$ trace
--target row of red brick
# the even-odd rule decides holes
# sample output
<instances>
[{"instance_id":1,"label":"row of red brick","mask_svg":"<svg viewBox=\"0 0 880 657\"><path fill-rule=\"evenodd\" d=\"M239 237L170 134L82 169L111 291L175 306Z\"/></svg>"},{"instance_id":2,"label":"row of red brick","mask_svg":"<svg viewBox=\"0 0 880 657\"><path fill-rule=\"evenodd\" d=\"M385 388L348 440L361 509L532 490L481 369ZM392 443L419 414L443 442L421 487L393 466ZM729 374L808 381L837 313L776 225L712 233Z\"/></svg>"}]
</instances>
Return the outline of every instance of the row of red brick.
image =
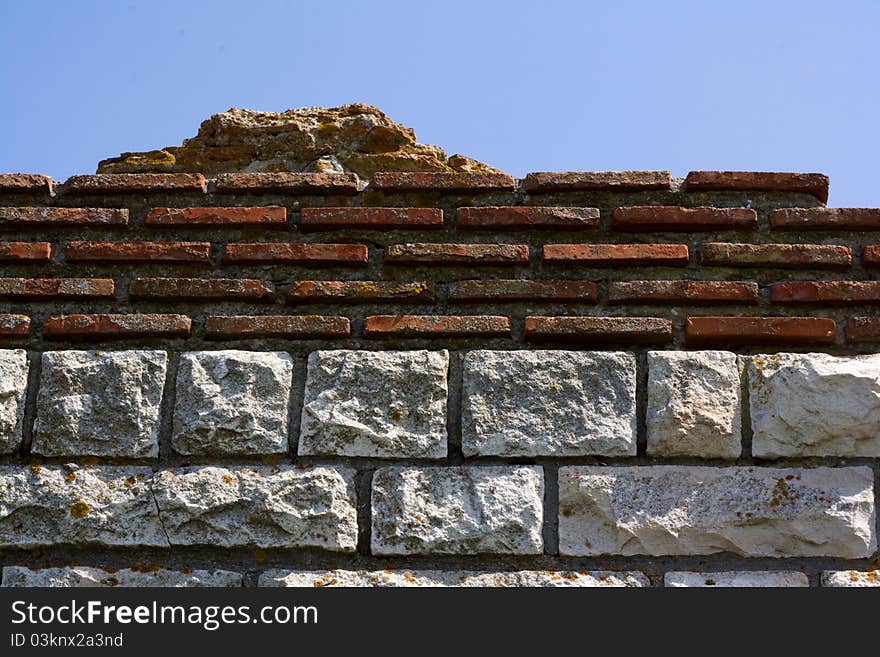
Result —
<instances>
[{"instance_id":1,"label":"row of red brick","mask_svg":"<svg viewBox=\"0 0 880 657\"><path fill-rule=\"evenodd\" d=\"M691 207L671 206L628 206L613 210L610 226L612 230L624 232L683 232L753 230L759 228L756 210L748 208ZM600 212L596 207L522 206L461 207L456 210L456 228L473 230L536 229L572 230L600 228ZM313 207L300 210L297 225L303 230L363 229L368 230L413 229L440 229L446 226L442 209L417 207ZM252 226L281 229L288 228L287 208L277 206L234 207L153 208L146 215L145 223L149 226ZM770 228L780 230L880 230L880 209L872 208L784 208L771 211ZM122 226L129 224L129 209L119 208L0 207L0 225L15 226L43 225Z\"/></svg>"},{"instance_id":2,"label":"row of red brick","mask_svg":"<svg viewBox=\"0 0 880 657\"><path fill-rule=\"evenodd\" d=\"M579 191L624 191L671 190L674 185L669 171L621 171L617 172L540 172L528 174L522 182L522 189L529 193L541 193ZM713 171L695 171L689 173L684 184L685 191L754 191L799 193L813 195L823 203L827 202L829 181L824 174L799 173ZM355 194L362 188L356 175L349 174L295 173L220 173L214 182L214 190L220 193L278 193ZM204 193L208 191L207 181L202 174L105 174L72 176L64 183L63 192L69 194L175 192ZM520 183L508 174L482 173L435 173L385 172L375 174L370 181L370 188L382 191L421 191L462 192L516 190ZM53 180L46 176L31 174L0 174L0 192L53 192Z\"/></svg>"},{"instance_id":3,"label":"row of red brick","mask_svg":"<svg viewBox=\"0 0 880 657\"><path fill-rule=\"evenodd\" d=\"M705 266L763 268L843 269L853 265L852 249L844 245L792 244L762 244L711 242L700 245L700 263ZM369 250L365 244L349 244L272 242L268 243L232 243L224 246L222 262L233 264L292 264L306 266L362 266L368 264ZM542 247L542 258L549 263L575 263L596 267L657 266L683 267L689 264L690 250L687 244L604 244L549 244ZM69 262L117 262L210 264L211 246L209 242L170 241L166 242L120 242L72 241L64 247L64 259ZM528 245L486 244L415 243L389 245L384 252L384 262L396 265L480 265L528 264L529 259ZM51 260L53 245L49 242L0 241L0 262L47 262ZM880 266L880 245L868 245L862 249L862 263L867 266Z\"/></svg>"},{"instance_id":4,"label":"row of red brick","mask_svg":"<svg viewBox=\"0 0 880 657\"><path fill-rule=\"evenodd\" d=\"M830 318L802 317L687 317L685 325L685 337L687 345L746 345L750 344L809 345L831 344L835 341L836 321ZM524 336L527 341L579 341L584 343L667 344L673 340L673 325L669 319L650 317L527 316L524 323ZM153 337L186 338L192 333L192 321L188 316L177 314L74 314L47 317L42 324L42 334L47 339L70 340L98 340ZM204 336L211 339L283 338L290 339L329 339L350 337L352 331L347 317L310 315L300 316L275 315L271 316L208 316L205 323ZM511 337L510 318L499 316L378 315L366 317L364 338ZM880 342L880 317L851 317L846 324L847 339L852 342ZM24 315L0 314L0 338L26 338L31 334L30 318Z\"/></svg>"},{"instance_id":5,"label":"row of red brick","mask_svg":"<svg viewBox=\"0 0 880 657\"><path fill-rule=\"evenodd\" d=\"M761 290L758 283L739 281L645 280L607 282L607 298L610 303L671 304L695 305L708 304L758 304ZM446 282L446 299L451 302L488 302L531 301L596 303L599 295L597 282L577 280L477 279ZM131 280L128 289L130 299L164 300L273 302L277 296L274 283L255 279L217 278L140 277ZM286 287L287 303L432 303L436 302L435 284L427 281L350 281L300 280ZM769 285L770 302L786 304L880 304L880 281L788 281ZM0 278L0 299L24 300L79 299L112 299L116 297L116 282L109 278Z\"/></svg>"}]
</instances>

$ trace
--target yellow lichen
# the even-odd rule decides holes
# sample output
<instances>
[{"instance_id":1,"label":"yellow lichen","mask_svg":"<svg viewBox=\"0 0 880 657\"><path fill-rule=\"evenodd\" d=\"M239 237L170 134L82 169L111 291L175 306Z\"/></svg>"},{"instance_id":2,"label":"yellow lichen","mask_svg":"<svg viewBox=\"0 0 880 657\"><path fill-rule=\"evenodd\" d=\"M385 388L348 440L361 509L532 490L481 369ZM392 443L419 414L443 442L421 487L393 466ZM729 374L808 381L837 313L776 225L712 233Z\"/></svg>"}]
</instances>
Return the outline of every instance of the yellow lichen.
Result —
<instances>
[{"instance_id":1,"label":"yellow lichen","mask_svg":"<svg viewBox=\"0 0 880 657\"><path fill-rule=\"evenodd\" d=\"M80 499L73 503L70 507L70 512L73 517L78 518L83 518L89 515L90 511L90 507L86 502Z\"/></svg>"}]
</instances>

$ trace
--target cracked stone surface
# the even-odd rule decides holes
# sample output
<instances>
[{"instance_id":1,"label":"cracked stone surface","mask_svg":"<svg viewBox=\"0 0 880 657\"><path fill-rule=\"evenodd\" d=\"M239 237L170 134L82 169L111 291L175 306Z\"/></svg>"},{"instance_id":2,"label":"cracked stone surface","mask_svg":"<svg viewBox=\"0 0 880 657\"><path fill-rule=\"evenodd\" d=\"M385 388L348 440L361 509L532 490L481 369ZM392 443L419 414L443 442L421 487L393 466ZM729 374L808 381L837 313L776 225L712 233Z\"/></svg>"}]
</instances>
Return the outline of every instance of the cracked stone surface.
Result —
<instances>
[{"instance_id":1,"label":"cracked stone surface","mask_svg":"<svg viewBox=\"0 0 880 657\"><path fill-rule=\"evenodd\" d=\"M185 352L181 357L177 377L172 439L172 446L177 453L188 455L243 455L285 453L288 449L288 415L293 366L291 355L281 352L256 352L232 350Z\"/></svg>"},{"instance_id":2,"label":"cracked stone surface","mask_svg":"<svg viewBox=\"0 0 880 657\"><path fill-rule=\"evenodd\" d=\"M689 456L705 458L738 458L741 452L741 427L740 378L736 354L724 351L648 351L647 453L652 456Z\"/></svg>"},{"instance_id":3,"label":"cracked stone surface","mask_svg":"<svg viewBox=\"0 0 880 657\"><path fill-rule=\"evenodd\" d=\"M750 409L753 432L752 449L755 456L761 458L800 456L880 456L880 354L862 356L836 357L821 353L801 354L782 354L754 356L749 363Z\"/></svg>"},{"instance_id":4,"label":"cracked stone surface","mask_svg":"<svg viewBox=\"0 0 880 657\"><path fill-rule=\"evenodd\" d=\"M570 466L559 469L559 532L561 555L698 555L725 552L754 557L824 556L850 558L868 558L876 549L873 473L869 467L846 467L790 468L671 466L621 467Z\"/></svg>"},{"instance_id":5,"label":"cracked stone surface","mask_svg":"<svg viewBox=\"0 0 880 657\"><path fill-rule=\"evenodd\" d=\"M402 467L379 468L374 474L372 492L372 550L374 554L540 554L543 549L542 529L543 517L543 469L536 466L467 466L463 467L406 468Z\"/></svg>"},{"instance_id":6,"label":"cracked stone surface","mask_svg":"<svg viewBox=\"0 0 880 657\"><path fill-rule=\"evenodd\" d=\"M18 566L5 566L2 573L2 587L238 587L242 586L243 578L240 573L223 570L192 570L186 572L162 569L117 569L107 570L88 566L56 567L34 569Z\"/></svg>"},{"instance_id":7,"label":"cracked stone surface","mask_svg":"<svg viewBox=\"0 0 880 657\"><path fill-rule=\"evenodd\" d=\"M309 355L307 378L298 451L299 455L330 455L393 458L444 458L447 453L447 432L446 428L448 351L363 351L331 350L314 352Z\"/></svg>"},{"instance_id":8,"label":"cracked stone surface","mask_svg":"<svg viewBox=\"0 0 880 657\"><path fill-rule=\"evenodd\" d=\"M259 547L316 547L334 551L353 552L357 542L357 523L355 506L354 471L344 467L242 466L230 467L194 466L160 472L154 477L153 489L163 524L172 545L208 545L218 547L252 546Z\"/></svg>"},{"instance_id":9,"label":"cracked stone surface","mask_svg":"<svg viewBox=\"0 0 880 657\"><path fill-rule=\"evenodd\" d=\"M334 587L642 587L650 585L648 579L640 572L595 571L589 572L563 571L525 571L497 572L418 570L355 571L338 569L327 571L268 570L260 575L259 587L291 587L308 588L329 586Z\"/></svg>"},{"instance_id":10,"label":"cracked stone surface","mask_svg":"<svg viewBox=\"0 0 880 657\"><path fill-rule=\"evenodd\" d=\"M823 587L880 587L880 570L867 571L847 570L841 570L839 571L824 571L821 575L821 583Z\"/></svg>"},{"instance_id":11,"label":"cracked stone surface","mask_svg":"<svg viewBox=\"0 0 880 657\"><path fill-rule=\"evenodd\" d=\"M590 455L623 456L636 454L636 359L632 354L621 352L583 352L550 350L528 351L500 351L479 350L466 353L464 361L462 413L462 448L465 456L567 456Z\"/></svg>"},{"instance_id":12,"label":"cracked stone surface","mask_svg":"<svg viewBox=\"0 0 880 657\"><path fill-rule=\"evenodd\" d=\"M807 575L802 572L794 571L736 571L714 572L691 572L680 571L676 572L667 572L664 577L664 586L669 587L740 587L744 588L765 587L809 587L809 581Z\"/></svg>"},{"instance_id":13,"label":"cracked stone surface","mask_svg":"<svg viewBox=\"0 0 880 657\"><path fill-rule=\"evenodd\" d=\"M22 349L1 349L0 354L0 454L8 454L16 452L20 447L22 440L22 420L24 411L28 372L27 352Z\"/></svg>"},{"instance_id":14,"label":"cracked stone surface","mask_svg":"<svg viewBox=\"0 0 880 657\"><path fill-rule=\"evenodd\" d=\"M25 548L56 544L122 546L167 546L168 542L162 527L150 489L151 469L147 467L79 466L75 465L53 466L0 466L0 546Z\"/></svg>"},{"instance_id":15,"label":"cracked stone surface","mask_svg":"<svg viewBox=\"0 0 880 657\"><path fill-rule=\"evenodd\" d=\"M32 451L45 456L75 456L82 455L145 458L157 457L160 413L168 356L164 351L133 350L121 351L82 351L70 350L43 352Z\"/></svg>"},{"instance_id":16,"label":"cracked stone surface","mask_svg":"<svg viewBox=\"0 0 880 657\"><path fill-rule=\"evenodd\" d=\"M447 157L443 149L437 146L418 143L413 130L394 121L376 107L358 103L333 108L307 107L292 109L279 113L235 108L211 116L202 123L196 136L185 140L183 144L145 152L126 152L117 157L103 160L98 165L98 173L193 172L209 175L225 172L351 172L367 177L378 171L463 172L498 172L498 170L474 159L458 154Z\"/></svg>"}]
</instances>

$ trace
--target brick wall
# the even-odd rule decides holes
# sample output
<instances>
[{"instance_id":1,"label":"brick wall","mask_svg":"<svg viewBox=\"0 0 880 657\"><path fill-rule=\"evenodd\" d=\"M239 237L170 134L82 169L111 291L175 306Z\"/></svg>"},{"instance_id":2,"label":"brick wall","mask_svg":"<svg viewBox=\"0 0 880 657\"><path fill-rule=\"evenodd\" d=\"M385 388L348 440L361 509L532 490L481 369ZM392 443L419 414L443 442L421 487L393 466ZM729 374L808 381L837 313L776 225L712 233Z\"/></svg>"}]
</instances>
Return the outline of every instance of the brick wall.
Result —
<instances>
[{"instance_id":1,"label":"brick wall","mask_svg":"<svg viewBox=\"0 0 880 657\"><path fill-rule=\"evenodd\" d=\"M222 174L212 181L195 174L76 175L61 186L40 175L0 175L0 554L5 584L214 585L525 585L874 584L878 578L875 499L880 448L880 305L880 209L826 208L828 180L819 174L693 172L683 181L662 172L534 173L521 180L498 174L383 173L361 182L352 174Z\"/></svg>"}]
</instances>

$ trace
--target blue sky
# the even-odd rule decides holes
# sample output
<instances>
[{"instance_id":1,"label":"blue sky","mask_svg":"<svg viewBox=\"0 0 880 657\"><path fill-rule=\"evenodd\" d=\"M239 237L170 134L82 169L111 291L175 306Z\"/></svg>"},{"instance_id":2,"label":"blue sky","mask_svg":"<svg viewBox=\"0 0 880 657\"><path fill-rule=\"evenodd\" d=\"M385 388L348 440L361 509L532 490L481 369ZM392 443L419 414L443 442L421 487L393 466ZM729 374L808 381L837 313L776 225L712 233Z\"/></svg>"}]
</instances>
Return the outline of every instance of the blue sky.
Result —
<instances>
[{"instance_id":1,"label":"blue sky","mask_svg":"<svg viewBox=\"0 0 880 657\"><path fill-rule=\"evenodd\" d=\"M880 135L877 118L880 99L880 2L858 1L569 1L309 1L49 1L0 0L0 171L42 172L61 180L74 173L92 172L98 160L126 150L144 150L174 144L195 133L201 119L233 106L270 110L361 101L379 106L393 118L415 128L420 140L477 158L517 175L538 170L667 169L680 176L692 169L815 171L830 174L832 206L880 206Z\"/></svg>"}]
</instances>

